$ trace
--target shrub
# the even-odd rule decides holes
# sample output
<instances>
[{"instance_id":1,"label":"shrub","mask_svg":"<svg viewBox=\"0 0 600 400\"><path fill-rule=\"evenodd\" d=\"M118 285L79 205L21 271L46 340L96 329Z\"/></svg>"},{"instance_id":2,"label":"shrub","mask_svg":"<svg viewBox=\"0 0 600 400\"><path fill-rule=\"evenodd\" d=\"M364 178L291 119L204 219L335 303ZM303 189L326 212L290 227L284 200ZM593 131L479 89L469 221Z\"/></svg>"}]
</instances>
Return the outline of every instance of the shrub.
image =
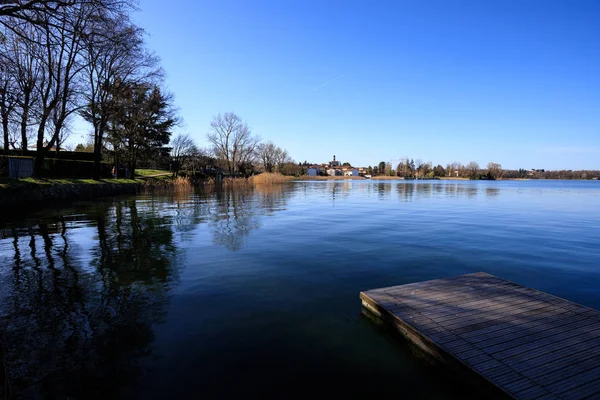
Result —
<instances>
[{"instance_id":1,"label":"shrub","mask_svg":"<svg viewBox=\"0 0 600 400\"><path fill-rule=\"evenodd\" d=\"M91 178L93 175L94 162L90 161L77 161L61 159L45 159L43 168L39 177L52 178L62 177L77 178ZM107 178L111 177L112 164L106 163L101 163L101 178Z\"/></svg>"}]
</instances>

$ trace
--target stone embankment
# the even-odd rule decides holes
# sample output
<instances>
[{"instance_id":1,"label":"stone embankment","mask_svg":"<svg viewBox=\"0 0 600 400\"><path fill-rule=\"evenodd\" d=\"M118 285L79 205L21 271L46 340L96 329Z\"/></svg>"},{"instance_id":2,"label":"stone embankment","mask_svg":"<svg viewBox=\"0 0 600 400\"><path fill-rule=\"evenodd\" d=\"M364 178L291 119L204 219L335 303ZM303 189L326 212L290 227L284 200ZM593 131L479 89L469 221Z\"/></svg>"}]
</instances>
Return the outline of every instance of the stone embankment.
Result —
<instances>
[{"instance_id":1,"label":"stone embankment","mask_svg":"<svg viewBox=\"0 0 600 400\"><path fill-rule=\"evenodd\" d=\"M36 185L25 185L21 187L0 188L0 218L15 216L34 211L39 208L51 207L55 205L62 205L72 203L73 201L88 200L96 198L129 194L134 195L138 193L145 185L133 181L129 183L82 183L60 184Z\"/></svg>"}]
</instances>

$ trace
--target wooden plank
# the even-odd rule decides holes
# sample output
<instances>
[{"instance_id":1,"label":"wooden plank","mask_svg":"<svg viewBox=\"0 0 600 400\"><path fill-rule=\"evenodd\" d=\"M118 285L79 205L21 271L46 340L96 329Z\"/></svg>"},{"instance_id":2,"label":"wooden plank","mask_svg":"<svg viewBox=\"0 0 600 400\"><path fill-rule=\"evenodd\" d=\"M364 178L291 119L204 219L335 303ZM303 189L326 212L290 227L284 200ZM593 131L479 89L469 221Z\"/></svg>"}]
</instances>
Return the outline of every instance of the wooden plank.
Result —
<instances>
[{"instance_id":1,"label":"wooden plank","mask_svg":"<svg viewBox=\"0 0 600 400\"><path fill-rule=\"evenodd\" d=\"M494 321L501 322L513 315L517 315L527 311L533 311L541 309L546 306L542 303L534 303L532 304L528 304L515 308L510 306L502 309L497 312L492 312L492 313L484 311L465 316L464 319L458 319L447 323L437 322L451 330L456 330L465 328L469 326L480 324L483 322Z\"/></svg>"},{"instance_id":2,"label":"wooden plank","mask_svg":"<svg viewBox=\"0 0 600 400\"><path fill-rule=\"evenodd\" d=\"M600 397L600 368L597 364L600 357L600 313L596 310L483 273L465 275L366 291L360 294L364 306L387 322L424 350L441 361L477 376L513 398L525 400L578 399Z\"/></svg>"},{"instance_id":3,"label":"wooden plank","mask_svg":"<svg viewBox=\"0 0 600 400\"><path fill-rule=\"evenodd\" d=\"M585 399L587 400L600 400L600 393L596 393L596 394L590 396ZM570 398L570 400L571 400L574 398Z\"/></svg>"},{"instance_id":4,"label":"wooden plank","mask_svg":"<svg viewBox=\"0 0 600 400\"><path fill-rule=\"evenodd\" d=\"M518 346L494 353L494 357L500 360L510 359L511 358L518 354L531 351L545 347L552 346L555 348L559 348L561 345L571 343L572 341L572 336L564 335L557 335L535 341L533 342L528 342ZM593 334L597 334L598 330L596 329Z\"/></svg>"},{"instance_id":5,"label":"wooden plank","mask_svg":"<svg viewBox=\"0 0 600 400\"><path fill-rule=\"evenodd\" d=\"M473 342L486 341L492 338L503 336L515 330L521 330L529 326L533 326L543 324L555 318L560 318L570 313L576 315L570 311L566 311L552 305L549 305L542 308L532 309L528 309L515 313L511 313L502 318L490 319L475 324L453 329L454 332L463 336Z\"/></svg>"},{"instance_id":6,"label":"wooden plank","mask_svg":"<svg viewBox=\"0 0 600 400\"><path fill-rule=\"evenodd\" d=\"M556 326L548 328L553 325L545 325L546 329L540 329L532 334L530 329L526 329L514 332L509 336L502 337L487 341L478 343L478 345L484 346L486 352L491 354L501 352L507 350L525 346L530 343L535 342L537 345L542 339L551 341L554 340L562 340L565 333L571 333L581 327L586 327L590 325L596 326L596 322L590 320L584 316L574 316L570 318L556 321Z\"/></svg>"},{"instance_id":7,"label":"wooden plank","mask_svg":"<svg viewBox=\"0 0 600 400\"><path fill-rule=\"evenodd\" d=\"M562 380L572 380L577 377L588 370L593 368L598 365L597 360L592 360L588 359L580 363L577 363L567 367L533 378L534 377L530 378L543 385L549 385L555 382Z\"/></svg>"},{"instance_id":8,"label":"wooden plank","mask_svg":"<svg viewBox=\"0 0 600 400\"><path fill-rule=\"evenodd\" d=\"M509 360L505 360L504 363L526 371L536 367L543 368L547 365L552 365L552 363L568 361L574 355L591 352L597 355L600 351L600 337L587 340L581 339L581 341L571 345L567 345L557 350L552 347L542 348L541 351L526 353L519 357L515 357Z\"/></svg>"},{"instance_id":9,"label":"wooden plank","mask_svg":"<svg viewBox=\"0 0 600 400\"><path fill-rule=\"evenodd\" d=\"M557 318L562 318L570 316L577 315L575 312L567 311L549 304L549 306L542 309L529 310L522 313L512 314L504 321L491 321L493 324L477 330L463 332L462 336L466 339L475 343L488 340L497 337L503 337L515 331L524 330L530 327L534 327L548 323Z\"/></svg>"},{"instance_id":10,"label":"wooden plank","mask_svg":"<svg viewBox=\"0 0 600 400\"><path fill-rule=\"evenodd\" d=\"M535 378L552 373L553 371L562 370L576 364L584 362L589 359L600 359L600 347L590 349L586 349L576 353L564 352L557 356L555 354L551 353L545 357L535 358L533 362L526 362L516 366L519 371L524 375L533 378Z\"/></svg>"},{"instance_id":11,"label":"wooden plank","mask_svg":"<svg viewBox=\"0 0 600 400\"><path fill-rule=\"evenodd\" d=\"M554 393L560 396L570 392L574 391L578 388L584 387L588 384L595 385L600 388L600 379L599 381L600 373L600 367L597 367L590 370L588 370L575 376L574 378L572 377L555 382L546 386L550 390Z\"/></svg>"}]
</instances>

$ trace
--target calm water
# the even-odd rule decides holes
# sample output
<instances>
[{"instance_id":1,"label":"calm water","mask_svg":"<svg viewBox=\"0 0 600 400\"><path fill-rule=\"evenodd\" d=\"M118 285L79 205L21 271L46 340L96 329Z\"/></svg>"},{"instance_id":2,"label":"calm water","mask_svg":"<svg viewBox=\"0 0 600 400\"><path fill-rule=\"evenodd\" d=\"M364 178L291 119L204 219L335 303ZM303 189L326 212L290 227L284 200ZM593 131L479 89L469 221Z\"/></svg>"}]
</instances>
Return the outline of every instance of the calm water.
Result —
<instances>
[{"instance_id":1,"label":"calm water","mask_svg":"<svg viewBox=\"0 0 600 400\"><path fill-rule=\"evenodd\" d=\"M406 398L466 398L473 390L414 352L409 345L381 329L361 314L359 290L482 271L600 309L600 182L525 181L521 182L409 182L347 181L343 182L299 182L265 190L167 194L117 198L79 204L65 210L41 212L23 221L0 225L0 338L14 396L83 399L117 398L226 397L237 392L258 392L267 397L285 398L308 395L319 397L325 390L336 397L379 392Z\"/></svg>"}]
</instances>

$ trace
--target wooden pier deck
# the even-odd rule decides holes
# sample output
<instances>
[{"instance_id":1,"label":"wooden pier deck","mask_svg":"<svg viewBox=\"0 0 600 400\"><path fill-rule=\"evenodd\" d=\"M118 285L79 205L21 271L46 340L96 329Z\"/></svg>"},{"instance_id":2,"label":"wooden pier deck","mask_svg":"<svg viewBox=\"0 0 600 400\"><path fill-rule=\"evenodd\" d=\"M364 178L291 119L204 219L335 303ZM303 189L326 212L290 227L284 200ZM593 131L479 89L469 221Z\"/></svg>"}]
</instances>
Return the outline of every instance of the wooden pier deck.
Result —
<instances>
[{"instance_id":1,"label":"wooden pier deck","mask_svg":"<svg viewBox=\"0 0 600 400\"><path fill-rule=\"evenodd\" d=\"M600 399L600 312L578 304L480 272L461 276L371 290L359 293L364 307L392 325L422 349L442 361L474 373L514 398L523 400L576 399Z\"/></svg>"}]
</instances>

